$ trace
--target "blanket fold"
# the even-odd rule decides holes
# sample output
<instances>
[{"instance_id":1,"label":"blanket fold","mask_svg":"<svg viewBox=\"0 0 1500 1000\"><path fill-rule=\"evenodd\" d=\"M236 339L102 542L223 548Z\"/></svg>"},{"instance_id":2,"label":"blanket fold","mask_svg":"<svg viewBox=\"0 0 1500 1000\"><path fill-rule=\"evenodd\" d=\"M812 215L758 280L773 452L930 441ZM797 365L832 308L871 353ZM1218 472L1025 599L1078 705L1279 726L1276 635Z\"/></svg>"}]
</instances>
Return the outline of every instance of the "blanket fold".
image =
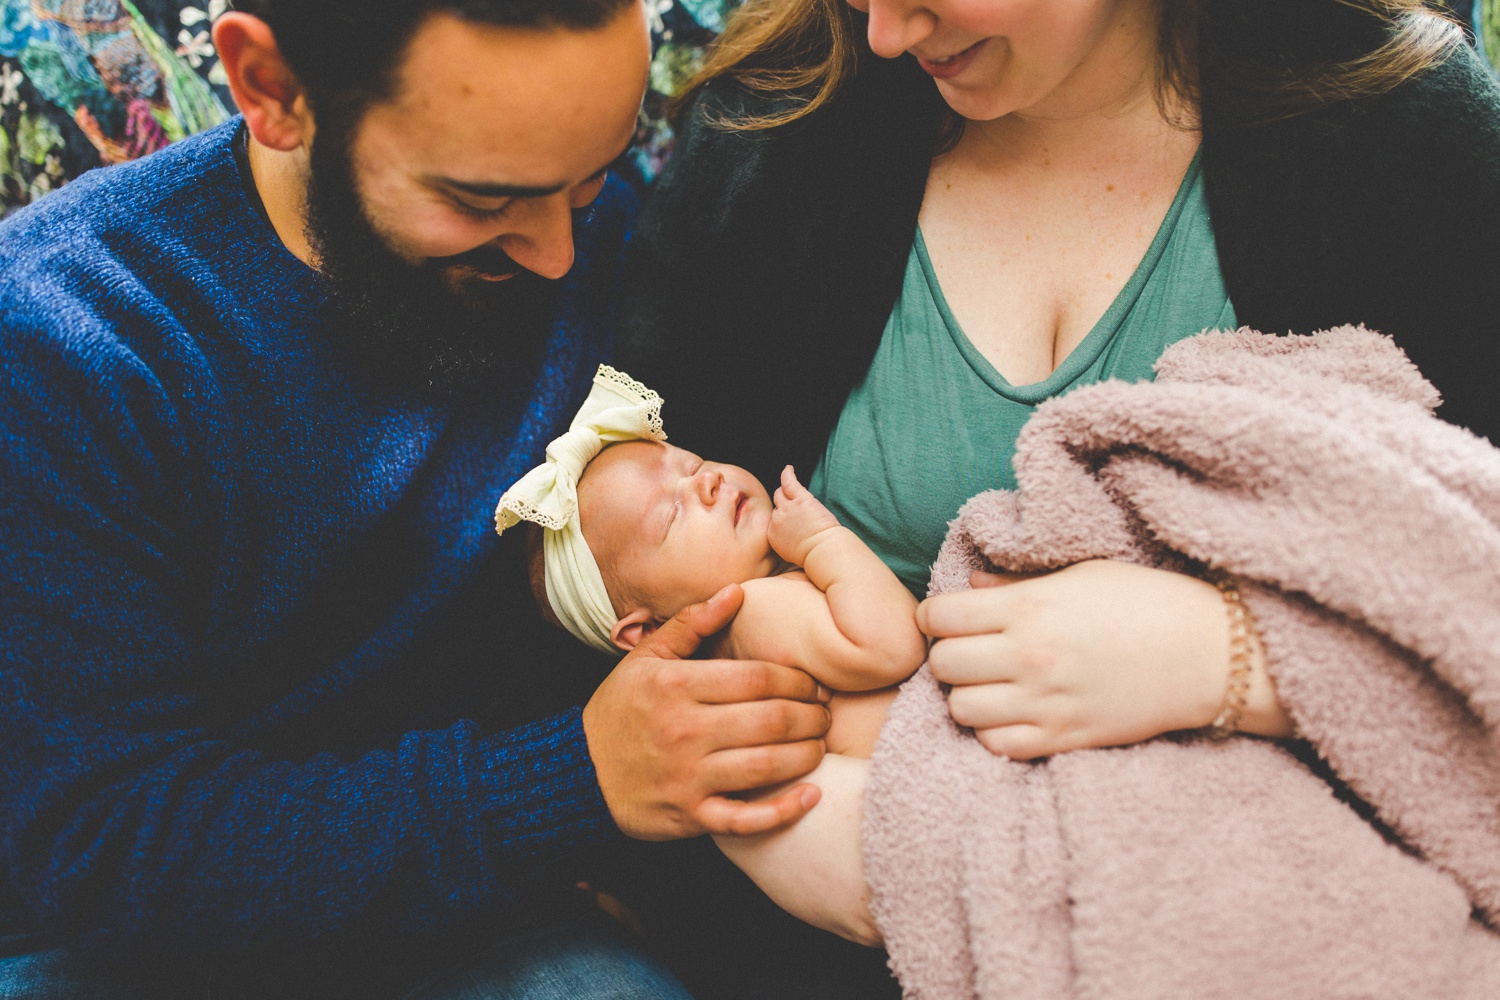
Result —
<instances>
[{"instance_id":1,"label":"blanket fold","mask_svg":"<svg viewBox=\"0 0 1500 1000\"><path fill-rule=\"evenodd\" d=\"M942 689L924 668L901 691L875 751L865 805L864 848L875 913L903 987L912 998L1439 998L1500 997L1500 450L1431 416L1438 396L1389 339L1349 326L1297 339L1242 332L1205 334L1173 345L1158 363L1156 383L1092 385L1041 406L1017 442L1017 491L980 494L959 513L933 571L933 593L967 588L971 569L1044 570L1101 557L1178 569L1211 567L1237 575L1266 647L1268 668L1303 743L1171 737L1132 747L1076 752L1029 764L994 757L948 717Z\"/></svg>"}]
</instances>

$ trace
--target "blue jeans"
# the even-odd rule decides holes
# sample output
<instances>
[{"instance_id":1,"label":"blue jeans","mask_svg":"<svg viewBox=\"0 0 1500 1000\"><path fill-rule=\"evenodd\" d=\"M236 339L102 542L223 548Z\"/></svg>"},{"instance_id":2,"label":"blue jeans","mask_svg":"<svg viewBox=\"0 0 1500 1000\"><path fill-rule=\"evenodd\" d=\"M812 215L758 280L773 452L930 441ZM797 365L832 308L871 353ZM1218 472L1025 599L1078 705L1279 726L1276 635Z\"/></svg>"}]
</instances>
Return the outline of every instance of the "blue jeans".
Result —
<instances>
[{"instance_id":1,"label":"blue jeans","mask_svg":"<svg viewBox=\"0 0 1500 1000\"><path fill-rule=\"evenodd\" d=\"M100 966L64 947L0 957L0 1000L251 1000L298 998L381 1000L693 1000L684 987L626 931L601 913L573 912L536 927L512 931L486 945L455 956L442 951L372 949L359 960L350 961L346 953L321 965L316 956L303 955L283 968L269 959L250 966L132 970Z\"/></svg>"}]
</instances>

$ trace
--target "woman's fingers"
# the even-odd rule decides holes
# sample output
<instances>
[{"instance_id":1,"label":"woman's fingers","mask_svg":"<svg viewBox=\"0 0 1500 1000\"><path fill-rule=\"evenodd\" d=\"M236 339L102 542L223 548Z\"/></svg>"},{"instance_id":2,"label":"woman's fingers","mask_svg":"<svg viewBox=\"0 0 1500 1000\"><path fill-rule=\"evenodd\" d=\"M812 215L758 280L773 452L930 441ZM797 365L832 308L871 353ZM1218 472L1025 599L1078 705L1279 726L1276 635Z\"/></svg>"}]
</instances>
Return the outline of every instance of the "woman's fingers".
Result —
<instances>
[{"instance_id":1,"label":"woman's fingers","mask_svg":"<svg viewBox=\"0 0 1500 1000\"><path fill-rule=\"evenodd\" d=\"M932 638L940 638L1003 631L1014 619L1014 601L1010 587L991 587L936 595L925 599L917 608L917 623L922 632Z\"/></svg>"},{"instance_id":2,"label":"woman's fingers","mask_svg":"<svg viewBox=\"0 0 1500 1000\"><path fill-rule=\"evenodd\" d=\"M1042 727L1028 724L1020 724L976 730L975 735L979 742L994 754L1017 760L1031 760L1061 752L1050 732Z\"/></svg>"},{"instance_id":3,"label":"woman's fingers","mask_svg":"<svg viewBox=\"0 0 1500 1000\"><path fill-rule=\"evenodd\" d=\"M938 681L954 685L985 684L995 682L1014 681L1021 678L1023 665L1020 661L1014 640L1005 632L959 636L940 640L931 645L927 656L931 671Z\"/></svg>"},{"instance_id":4,"label":"woman's fingers","mask_svg":"<svg viewBox=\"0 0 1500 1000\"><path fill-rule=\"evenodd\" d=\"M977 729L1036 723L1040 721L1037 717L1035 699L1017 685L1008 683L953 687L948 696L950 714L958 724Z\"/></svg>"},{"instance_id":5,"label":"woman's fingers","mask_svg":"<svg viewBox=\"0 0 1500 1000\"><path fill-rule=\"evenodd\" d=\"M974 589L981 589L1005 586L1041 575L1037 573L994 573L976 570L970 573L970 586Z\"/></svg>"}]
</instances>

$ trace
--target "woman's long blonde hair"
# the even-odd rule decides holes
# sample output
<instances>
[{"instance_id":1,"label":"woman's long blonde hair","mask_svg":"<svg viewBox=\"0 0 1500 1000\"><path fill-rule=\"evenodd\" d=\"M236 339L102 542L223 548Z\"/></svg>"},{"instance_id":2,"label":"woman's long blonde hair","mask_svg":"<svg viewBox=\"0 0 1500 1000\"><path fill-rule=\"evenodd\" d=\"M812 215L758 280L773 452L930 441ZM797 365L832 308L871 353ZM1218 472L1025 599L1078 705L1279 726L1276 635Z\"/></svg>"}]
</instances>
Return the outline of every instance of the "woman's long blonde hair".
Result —
<instances>
[{"instance_id":1,"label":"woman's long blonde hair","mask_svg":"<svg viewBox=\"0 0 1500 1000\"><path fill-rule=\"evenodd\" d=\"M1216 0L1160 0L1158 97L1163 106L1201 108L1204 96L1202 65L1214 64L1213 113L1223 119L1245 122L1276 120L1316 106L1388 92L1447 59L1462 37L1457 25L1419 0L1304 0L1309 6L1337 4L1367 15L1375 26L1384 25L1384 42L1353 57L1293 68L1260 64L1224 47L1203 51L1203 25ZM672 106L679 114L709 82L728 75L752 92L778 98L767 112L724 119L721 126L741 130L762 130L787 124L810 115L829 102L856 72L860 57L860 28L846 0L749 0L731 19L702 66Z\"/></svg>"}]
</instances>

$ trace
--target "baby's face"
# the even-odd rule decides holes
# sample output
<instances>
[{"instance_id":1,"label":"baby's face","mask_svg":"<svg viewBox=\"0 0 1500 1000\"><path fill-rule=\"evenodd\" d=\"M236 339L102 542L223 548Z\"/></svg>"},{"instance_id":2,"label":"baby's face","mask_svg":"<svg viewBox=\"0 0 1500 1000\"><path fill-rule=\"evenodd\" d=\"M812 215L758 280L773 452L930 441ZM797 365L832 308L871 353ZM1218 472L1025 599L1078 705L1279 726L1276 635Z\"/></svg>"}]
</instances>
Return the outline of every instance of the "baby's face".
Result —
<instances>
[{"instance_id":1,"label":"baby's face","mask_svg":"<svg viewBox=\"0 0 1500 1000\"><path fill-rule=\"evenodd\" d=\"M608 583L617 615L645 606L663 620L690 604L707 599L724 586L770 575L779 562L766 539L772 502L764 487L745 469L704 461L694 454L666 444L640 441L611 445L588 466L579 486L580 519L586 540Z\"/></svg>"}]
</instances>

